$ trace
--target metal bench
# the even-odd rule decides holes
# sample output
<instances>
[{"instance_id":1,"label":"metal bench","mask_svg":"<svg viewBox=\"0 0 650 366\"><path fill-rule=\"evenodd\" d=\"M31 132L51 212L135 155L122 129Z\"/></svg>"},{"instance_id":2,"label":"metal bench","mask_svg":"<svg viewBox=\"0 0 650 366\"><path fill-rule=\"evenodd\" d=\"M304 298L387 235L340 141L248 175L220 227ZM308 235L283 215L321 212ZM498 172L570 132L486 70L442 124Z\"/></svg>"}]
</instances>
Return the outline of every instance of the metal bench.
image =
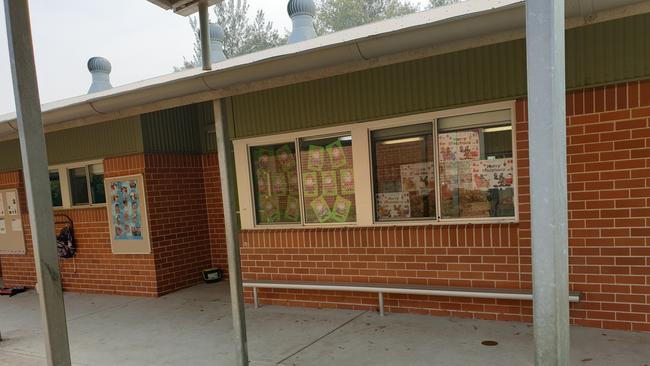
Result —
<instances>
[{"instance_id":1,"label":"metal bench","mask_svg":"<svg viewBox=\"0 0 650 366\"><path fill-rule=\"evenodd\" d=\"M532 290L524 289L469 288L457 287L446 287L411 285L400 285L357 283L338 283L295 281L258 281L243 281L243 287L252 288L255 308L259 308L258 289L285 289L331 291L359 292L378 293L379 313L384 317L384 294L399 294L456 297L516 300L533 300ZM581 292L569 292L569 302L574 303L580 302Z\"/></svg>"}]
</instances>

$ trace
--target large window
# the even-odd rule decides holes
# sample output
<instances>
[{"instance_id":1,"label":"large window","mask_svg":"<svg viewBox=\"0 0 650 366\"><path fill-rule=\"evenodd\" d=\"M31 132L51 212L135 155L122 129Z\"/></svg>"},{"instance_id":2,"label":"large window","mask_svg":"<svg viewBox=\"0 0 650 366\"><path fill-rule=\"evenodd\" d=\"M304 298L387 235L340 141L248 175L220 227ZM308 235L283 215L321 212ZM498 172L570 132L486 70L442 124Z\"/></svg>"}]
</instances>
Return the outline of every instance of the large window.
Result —
<instances>
[{"instance_id":1,"label":"large window","mask_svg":"<svg viewBox=\"0 0 650 366\"><path fill-rule=\"evenodd\" d=\"M380 221L421 219L436 217L435 192L435 177L433 131L433 123L427 123L400 127L371 131L373 171L373 184L375 203L375 220Z\"/></svg>"},{"instance_id":2,"label":"large window","mask_svg":"<svg viewBox=\"0 0 650 366\"><path fill-rule=\"evenodd\" d=\"M353 224L363 226L404 223L472 223L511 222L517 218L516 159L513 143L512 102L500 102L485 106L469 107L378 121L363 122L311 131L292 131L279 135L234 141L238 184L249 189L240 190L241 220L244 229L277 224L283 226ZM247 164L241 164L247 157L251 158Z\"/></svg>"},{"instance_id":3,"label":"large window","mask_svg":"<svg viewBox=\"0 0 650 366\"><path fill-rule=\"evenodd\" d=\"M106 203L104 188L104 171L102 163L77 163L49 168L50 184L53 206L63 208L87 206Z\"/></svg>"}]
</instances>

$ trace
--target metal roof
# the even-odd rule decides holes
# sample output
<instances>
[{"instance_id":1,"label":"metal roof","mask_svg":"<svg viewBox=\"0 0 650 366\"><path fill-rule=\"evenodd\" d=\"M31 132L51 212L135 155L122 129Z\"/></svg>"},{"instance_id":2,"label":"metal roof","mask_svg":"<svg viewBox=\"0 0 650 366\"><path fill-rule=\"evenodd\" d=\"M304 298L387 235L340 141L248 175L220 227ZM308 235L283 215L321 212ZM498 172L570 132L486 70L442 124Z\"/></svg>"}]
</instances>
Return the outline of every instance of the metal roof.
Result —
<instances>
[{"instance_id":1,"label":"metal roof","mask_svg":"<svg viewBox=\"0 0 650 366\"><path fill-rule=\"evenodd\" d=\"M42 109L44 125L57 125L57 129L82 125L95 118L118 118L141 113L146 105L160 110L174 106L172 102L187 104L208 100L207 95L212 99L249 92L245 87L257 82L264 84L267 80L359 62L367 62L365 68L373 67L373 60L428 48L443 48L449 45L458 45L468 48L477 46L466 41L479 38L486 42L495 42L493 35L514 34L514 38L523 38L525 26L524 0L471 0L456 4L370 24L326 35L306 41L274 48L230 59L213 65L213 70L207 72L197 68L117 87L98 93L85 95L45 104ZM607 20L599 13L611 10L615 18L650 12L650 2L635 0L567 0L566 18L578 19L580 24ZM16 134L15 124L16 114L12 113L0 116L0 139L13 138Z\"/></svg>"},{"instance_id":2,"label":"metal roof","mask_svg":"<svg viewBox=\"0 0 650 366\"><path fill-rule=\"evenodd\" d=\"M166 10L172 10L179 15L188 16L194 13L198 12L198 3L202 0L146 0ZM222 2L224 0L207 0L209 6L217 4Z\"/></svg>"}]
</instances>

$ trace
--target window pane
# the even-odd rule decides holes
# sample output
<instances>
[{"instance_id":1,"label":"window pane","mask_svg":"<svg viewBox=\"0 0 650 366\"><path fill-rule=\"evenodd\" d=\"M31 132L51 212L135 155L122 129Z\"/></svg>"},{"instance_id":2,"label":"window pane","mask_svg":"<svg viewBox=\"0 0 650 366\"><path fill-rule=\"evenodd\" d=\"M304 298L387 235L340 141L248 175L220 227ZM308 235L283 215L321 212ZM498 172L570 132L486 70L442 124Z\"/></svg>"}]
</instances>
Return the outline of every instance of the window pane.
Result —
<instances>
[{"instance_id":1,"label":"window pane","mask_svg":"<svg viewBox=\"0 0 650 366\"><path fill-rule=\"evenodd\" d=\"M69 175L69 179L71 199L73 205L85 205L89 204L88 190L88 186L86 172L86 167L68 169Z\"/></svg>"},{"instance_id":2,"label":"window pane","mask_svg":"<svg viewBox=\"0 0 650 366\"><path fill-rule=\"evenodd\" d=\"M299 193L295 147L295 143L285 143L273 145L260 146L251 148L251 165L257 224L278 224L297 223L301 222L301 213L299 199Z\"/></svg>"},{"instance_id":3,"label":"window pane","mask_svg":"<svg viewBox=\"0 0 650 366\"><path fill-rule=\"evenodd\" d=\"M451 131L439 132L438 139L438 146L440 165L440 186L442 218L470 218L513 217L515 213L514 202L514 164L512 150L512 129L508 120L508 124L495 125L491 123L489 127L462 129ZM478 115L472 115L472 120L474 123Z\"/></svg>"},{"instance_id":4,"label":"window pane","mask_svg":"<svg viewBox=\"0 0 650 366\"><path fill-rule=\"evenodd\" d=\"M375 217L376 221L401 220L435 217L435 179L433 133L433 128L431 123L387 129L371 132L373 159L373 184L375 196Z\"/></svg>"},{"instance_id":5,"label":"window pane","mask_svg":"<svg viewBox=\"0 0 650 366\"><path fill-rule=\"evenodd\" d=\"M355 192L353 174L352 147L352 139L350 135L312 139L304 139L300 141L300 157L302 173L302 182L305 217L305 223L340 223L356 221Z\"/></svg>"},{"instance_id":6,"label":"window pane","mask_svg":"<svg viewBox=\"0 0 650 366\"><path fill-rule=\"evenodd\" d=\"M104 186L104 173L103 164L94 164L89 167L90 175L90 185L92 197L92 203L97 204L106 203L106 200Z\"/></svg>"},{"instance_id":7,"label":"window pane","mask_svg":"<svg viewBox=\"0 0 650 366\"><path fill-rule=\"evenodd\" d=\"M49 172L50 184L52 200L53 207L62 207L62 199L60 179L59 173L56 169Z\"/></svg>"}]
</instances>

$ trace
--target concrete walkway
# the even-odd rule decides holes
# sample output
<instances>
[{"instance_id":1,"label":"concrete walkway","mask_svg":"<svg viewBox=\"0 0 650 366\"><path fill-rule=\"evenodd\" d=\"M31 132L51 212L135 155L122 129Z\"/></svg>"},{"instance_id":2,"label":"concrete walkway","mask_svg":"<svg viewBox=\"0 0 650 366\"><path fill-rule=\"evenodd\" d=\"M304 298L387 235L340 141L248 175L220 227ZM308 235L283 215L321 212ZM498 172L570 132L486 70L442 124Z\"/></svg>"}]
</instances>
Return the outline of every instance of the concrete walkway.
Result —
<instances>
[{"instance_id":1,"label":"concrete walkway","mask_svg":"<svg viewBox=\"0 0 650 366\"><path fill-rule=\"evenodd\" d=\"M467 366L472 365L525 366L533 364L532 326L518 323L466 320L407 315L389 314L383 318L372 312L304 309L265 306L257 310L249 308L247 312L250 352L253 365L352 365L356 366L415 365ZM227 283L202 285L157 299L149 299L109 296L65 294L73 361L75 365L109 366L152 365L212 366L234 364L234 356L231 351L231 322ZM0 344L0 366L32 366L45 364L36 292L31 291L12 298L0 297L0 330L5 340ZM574 327L572 331L572 365L603 366L646 366L650 364L650 334L639 334ZM480 344L485 340L497 340L498 346L488 347Z\"/></svg>"}]
</instances>

